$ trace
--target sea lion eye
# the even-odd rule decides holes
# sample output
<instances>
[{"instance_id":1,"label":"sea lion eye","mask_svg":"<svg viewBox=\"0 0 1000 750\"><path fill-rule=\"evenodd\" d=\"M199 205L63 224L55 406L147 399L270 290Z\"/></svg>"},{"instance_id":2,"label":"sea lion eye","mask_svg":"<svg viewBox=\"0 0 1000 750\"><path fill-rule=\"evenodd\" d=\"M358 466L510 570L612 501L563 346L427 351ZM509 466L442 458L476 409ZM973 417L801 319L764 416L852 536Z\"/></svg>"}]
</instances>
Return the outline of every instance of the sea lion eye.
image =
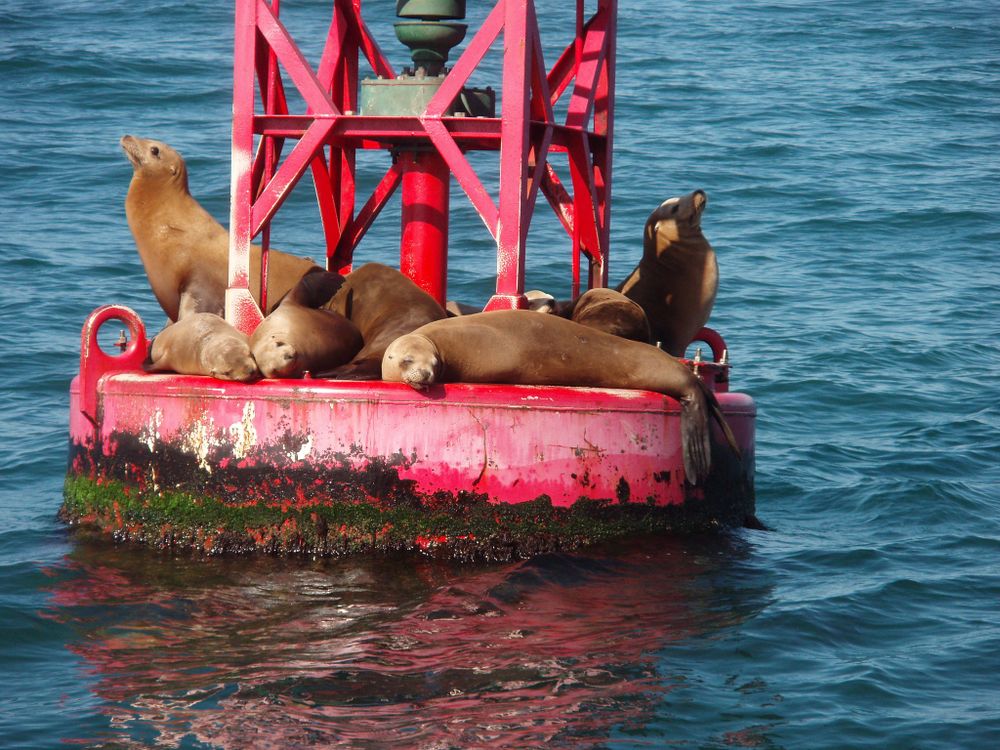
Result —
<instances>
[{"instance_id":1,"label":"sea lion eye","mask_svg":"<svg viewBox=\"0 0 1000 750\"><path fill-rule=\"evenodd\" d=\"M159 153L159 148L156 146L152 146L150 150L150 152L154 157L158 157L160 152Z\"/></svg>"}]
</instances>

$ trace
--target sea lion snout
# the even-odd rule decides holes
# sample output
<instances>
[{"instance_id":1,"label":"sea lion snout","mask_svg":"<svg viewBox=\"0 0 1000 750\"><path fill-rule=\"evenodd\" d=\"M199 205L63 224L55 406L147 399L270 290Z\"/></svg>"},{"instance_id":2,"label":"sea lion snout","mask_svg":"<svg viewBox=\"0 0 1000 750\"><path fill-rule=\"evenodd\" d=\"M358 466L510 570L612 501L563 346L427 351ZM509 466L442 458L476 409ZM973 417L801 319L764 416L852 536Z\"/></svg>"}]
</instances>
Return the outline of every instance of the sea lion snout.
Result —
<instances>
[{"instance_id":1,"label":"sea lion snout","mask_svg":"<svg viewBox=\"0 0 1000 750\"><path fill-rule=\"evenodd\" d=\"M210 364L209 371L210 375L219 379L245 382L253 379L259 375L259 368L251 353L247 342L241 334L228 339L216 338L215 349L206 351L206 358Z\"/></svg>"},{"instance_id":2,"label":"sea lion snout","mask_svg":"<svg viewBox=\"0 0 1000 750\"><path fill-rule=\"evenodd\" d=\"M432 367L424 366L416 366L403 362L401 369L403 382L418 390L426 389L434 381L434 371Z\"/></svg>"},{"instance_id":3,"label":"sea lion snout","mask_svg":"<svg viewBox=\"0 0 1000 750\"><path fill-rule=\"evenodd\" d=\"M397 364L401 381L418 390L423 390L435 381L436 358L427 359L408 355L398 359ZM390 362L397 359L392 356L386 356Z\"/></svg>"},{"instance_id":4,"label":"sea lion snout","mask_svg":"<svg viewBox=\"0 0 1000 750\"><path fill-rule=\"evenodd\" d=\"M209 374L217 379L244 382L254 379L258 375L258 370L256 364L251 358L238 363L224 370L212 369Z\"/></svg>"},{"instance_id":5,"label":"sea lion snout","mask_svg":"<svg viewBox=\"0 0 1000 750\"><path fill-rule=\"evenodd\" d=\"M181 178L186 186L186 168L180 155L169 146L163 142L135 137L127 134L120 139L119 143L137 174L148 178L159 175L172 179Z\"/></svg>"},{"instance_id":6,"label":"sea lion snout","mask_svg":"<svg viewBox=\"0 0 1000 750\"><path fill-rule=\"evenodd\" d=\"M120 139L119 143L129 161L132 163L133 167L137 168L141 166L140 146L137 139L133 135L126 134Z\"/></svg>"}]
</instances>

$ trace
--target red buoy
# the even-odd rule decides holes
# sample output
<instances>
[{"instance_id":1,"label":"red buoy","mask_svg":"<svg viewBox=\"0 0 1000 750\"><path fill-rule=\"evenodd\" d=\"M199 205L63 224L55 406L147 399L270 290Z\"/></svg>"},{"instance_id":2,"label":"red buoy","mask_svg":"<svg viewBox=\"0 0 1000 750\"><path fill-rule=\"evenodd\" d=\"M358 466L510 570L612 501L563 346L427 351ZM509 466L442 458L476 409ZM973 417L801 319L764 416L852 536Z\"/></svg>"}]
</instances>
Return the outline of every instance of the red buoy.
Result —
<instances>
[{"instance_id":1,"label":"red buoy","mask_svg":"<svg viewBox=\"0 0 1000 750\"><path fill-rule=\"evenodd\" d=\"M588 388L450 384L421 393L397 383L267 379L251 384L141 371L147 345L143 323L127 307L107 306L96 310L84 325L80 373L71 387L70 458L63 517L146 543L194 546L207 550L258 549L326 554L378 548L436 548L473 555L505 556L580 544L615 534L739 526L753 517L754 404L748 396L728 392L728 354L719 334L705 329L700 336L713 349L713 359L691 364L717 396L742 453L735 455L716 432L712 475L697 487L684 477L677 401L658 393ZM423 38L458 37L455 10L419 15L404 30L418 68L397 73L366 28L357 0L335 0L324 53L313 68L280 20L279 0L236 0L230 258L225 318L250 334L263 317L249 289L250 242L259 236L266 265L270 221L302 178L310 175L324 229L328 269L349 273L356 246L397 189L402 192L401 270L443 304L447 295L449 191L451 177L462 187L497 246L497 283L486 310L524 307L526 239L540 191L566 230L574 292L607 283L609 242L615 55L616 0L600 0L589 18L577 0L574 39L550 66L545 61L533 0L499 0L447 71L435 63L446 51L425 48ZM469 77L498 39L503 38L502 116L496 117L493 91L468 88ZM362 204L356 195L358 149L386 151L388 167ZM108 320L123 320L131 334L123 353L113 356L97 346L97 329ZM491 193L465 155L474 150L499 151L499 183ZM289 85L295 88L306 109L290 112ZM560 175L552 156L565 153L568 175ZM369 64L374 77L360 81L361 63ZM414 17L404 0L397 7L404 18ZM582 257L590 264L585 282L580 278Z\"/></svg>"}]
</instances>

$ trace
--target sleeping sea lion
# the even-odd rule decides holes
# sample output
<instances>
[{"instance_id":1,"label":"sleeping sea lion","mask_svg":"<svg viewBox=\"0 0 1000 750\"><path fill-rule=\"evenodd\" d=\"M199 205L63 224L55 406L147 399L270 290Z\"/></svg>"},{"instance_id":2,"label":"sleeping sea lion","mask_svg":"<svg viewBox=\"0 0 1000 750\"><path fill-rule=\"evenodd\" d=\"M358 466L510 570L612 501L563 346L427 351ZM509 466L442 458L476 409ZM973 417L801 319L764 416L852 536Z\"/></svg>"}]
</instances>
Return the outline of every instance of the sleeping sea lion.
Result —
<instances>
[{"instance_id":1,"label":"sleeping sea lion","mask_svg":"<svg viewBox=\"0 0 1000 750\"><path fill-rule=\"evenodd\" d=\"M412 331L426 323L448 317L445 309L426 292L398 270L379 263L367 263L350 273L329 304L328 308L343 315L360 329L364 344L352 361L320 376L340 379L377 380L381 371L382 358L386 348L393 340Z\"/></svg>"},{"instance_id":2,"label":"sleeping sea lion","mask_svg":"<svg viewBox=\"0 0 1000 750\"><path fill-rule=\"evenodd\" d=\"M344 282L344 277L332 272L315 270L306 274L271 313L261 322L250 337L250 348L261 372L265 378L301 378L305 371L315 372L336 367L350 360L362 347L362 339L358 328L341 314L325 309L318 309L328 301Z\"/></svg>"},{"instance_id":3,"label":"sleeping sea lion","mask_svg":"<svg viewBox=\"0 0 1000 750\"><path fill-rule=\"evenodd\" d=\"M553 315L538 315L528 310L489 312L431 322L394 341L386 350L382 365L382 380L406 383L420 391L435 383L451 382L598 387L649 390L669 395L680 402L684 470L689 482L696 485L708 475L711 459L709 416L715 418L723 428L729 444L739 453L713 393L683 364L658 348L593 329Z\"/></svg>"},{"instance_id":4,"label":"sleeping sea lion","mask_svg":"<svg viewBox=\"0 0 1000 750\"><path fill-rule=\"evenodd\" d=\"M687 196L667 199L651 213L645 224L643 255L638 265L617 289L642 307L648 317L654 340L660 342L663 349L675 356L683 356L688 345L709 319L718 288L718 268L715 253L701 231L700 219L708 198L704 191L697 190Z\"/></svg>"},{"instance_id":5,"label":"sleeping sea lion","mask_svg":"<svg viewBox=\"0 0 1000 750\"><path fill-rule=\"evenodd\" d=\"M171 322L193 312L223 313L228 276L229 234L189 193L187 167L180 154L165 143L125 135L120 143L134 170L125 203L127 219L154 294ZM313 261L271 249L268 258L268 313L306 271L318 267ZM259 305L260 269L260 246L251 246L250 290Z\"/></svg>"},{"instance_id":6,"label":"sleeping sea lion","mask_svg":"<svg viewBox=\"0 0 1000 750\"><path fill-rule=\"evenodd\" d=\"M248 381L260 375L250 350L248 337L216 314L195 312L186 315L176 323L170 323L153 339L148 359L143 368L150 372L174 372L182 374L210 376L225 380Z\"/></svg>"},{"instance_id":7,"label":"sleeping sea lion","mask_svg":"<svg viewBox=\"0 0 1000 750\"><path fill-rule=\"evenodd\" d=\"M624 338L645 343L651 343L650 326L646 315L641 306L615 290L604 288L595 288L587 291L574 301L568 311L571 321Z\"/></svg>"}]
</instances>

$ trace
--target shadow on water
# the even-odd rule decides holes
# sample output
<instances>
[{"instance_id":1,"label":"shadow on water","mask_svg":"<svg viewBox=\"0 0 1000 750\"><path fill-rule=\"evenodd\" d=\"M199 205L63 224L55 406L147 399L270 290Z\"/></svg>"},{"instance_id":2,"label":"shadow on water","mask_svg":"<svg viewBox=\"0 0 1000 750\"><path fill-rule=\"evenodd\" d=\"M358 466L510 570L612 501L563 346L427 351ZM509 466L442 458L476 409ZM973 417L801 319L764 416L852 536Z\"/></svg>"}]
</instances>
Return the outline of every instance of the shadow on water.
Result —
<instances>
[{"instance_id":1,"label":"shadow on water","mask_svg":"<svg viewBox=\"0 0 1000 750\"><path fill-rule=\"evenodd\" d=\"M621 735L648 736L651 721L663 726L664 697L678 685L660 670L660 651L671 644L722 633L757 616L772 600L772 575L752 562L752 547L742 536L651 540L572 555L549 555L505 566L472 567L413 557L308 562L270 559L196 559L80 540L52 588L47 615L75 633L68 646L86 665L106 728L96 736L62 738L71 744L112 748L154 743L159 747L427 747L621 747Z\"/></svg>"}]
</instances>

